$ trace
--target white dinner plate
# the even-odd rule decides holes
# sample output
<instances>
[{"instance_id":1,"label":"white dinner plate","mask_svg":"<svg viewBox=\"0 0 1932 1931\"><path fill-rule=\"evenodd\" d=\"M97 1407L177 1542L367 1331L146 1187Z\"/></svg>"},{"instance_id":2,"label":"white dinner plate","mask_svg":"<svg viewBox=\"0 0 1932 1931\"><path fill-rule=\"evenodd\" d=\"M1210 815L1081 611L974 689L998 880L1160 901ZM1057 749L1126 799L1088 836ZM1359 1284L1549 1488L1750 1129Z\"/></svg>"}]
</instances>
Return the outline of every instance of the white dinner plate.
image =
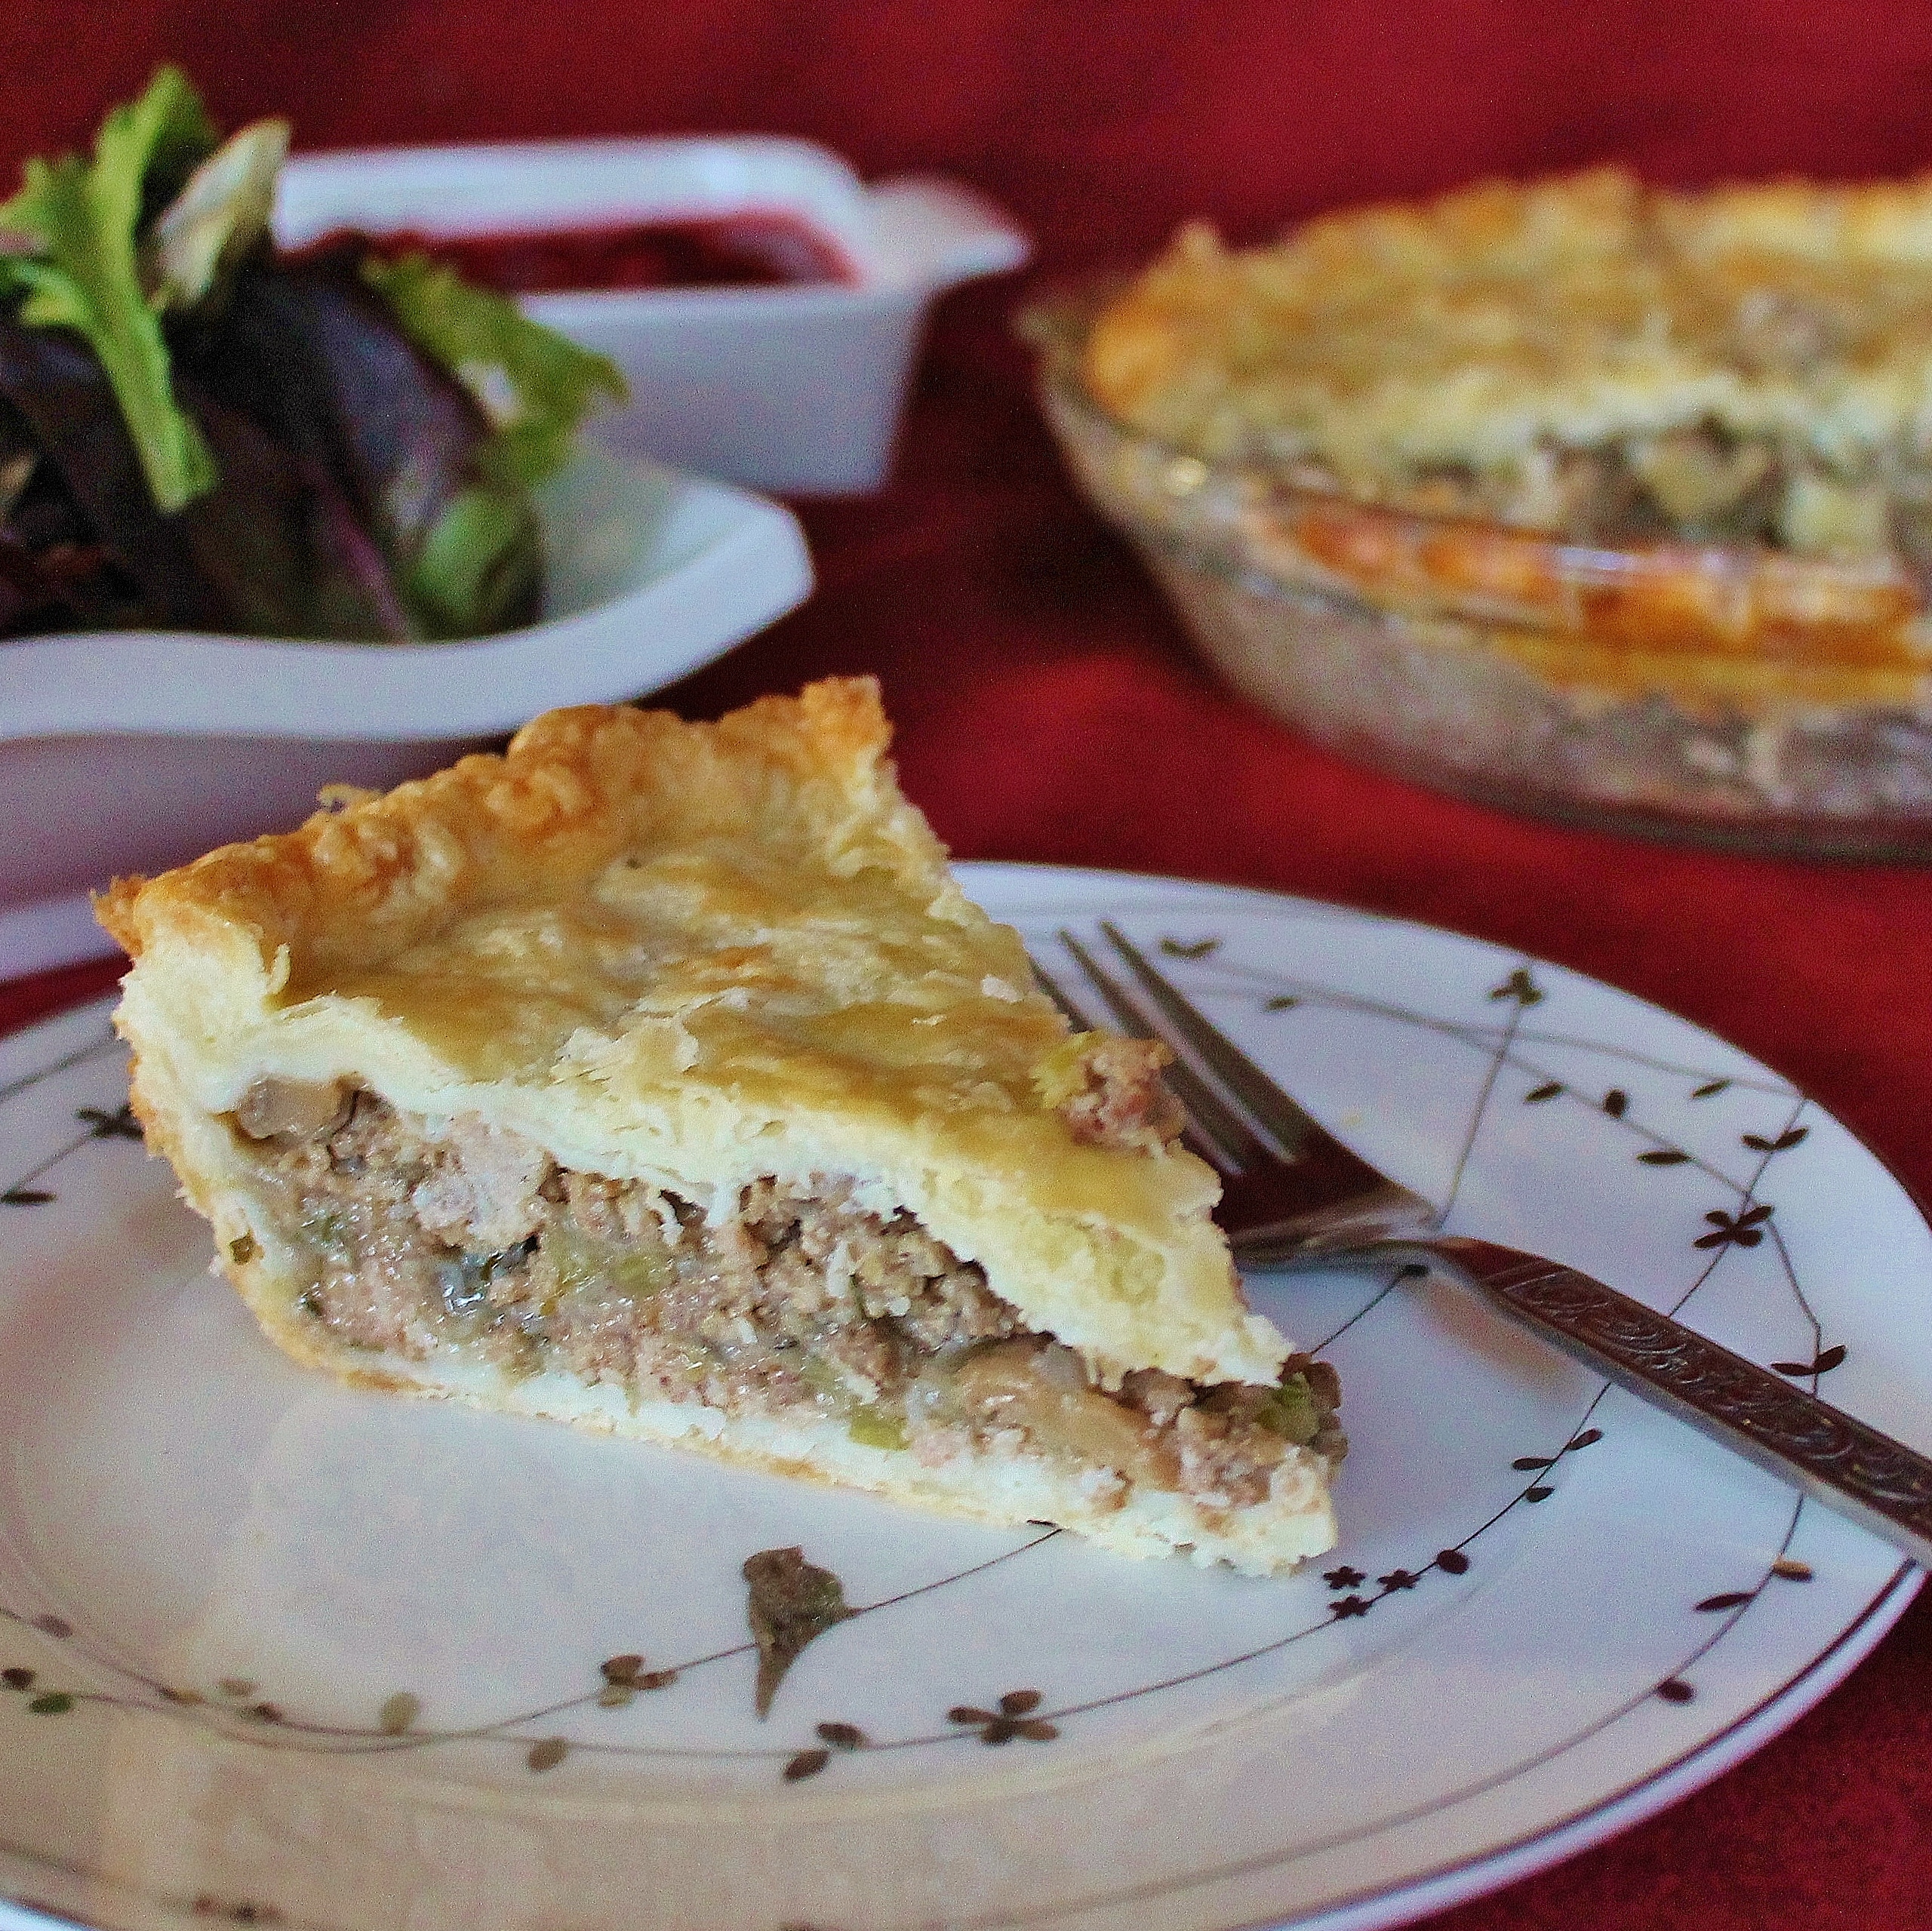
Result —
<instances>
[{"instance_id":1,"label":"white dinner plate","mask_svg":"<svg viewBox=\"0 0 1932 1931\"><path fill-rule=\"evenodd\" d=\"M1795 1718L1854 1667L1906 1607L1919 1576L1886 1546L1533 1342L1451 1287L1346 1271L1252 1281L1255 1301L1339 1368L1352 1450L1337 1480L1340 1546L1284 1581L1101 1554L1046 1527L1002 1533L566 1430L338 1388L282 1360L208 1270L208 1237L125 1127L123 1063L97 1006L0 1044L0 1923L48 1912L122 1928L220 1920L325 1928L682 1926L685 1931L911 1931L918 1926L1103 1928L1388 1925L1494 1886L1628 1825L1708 1779ZM963 869L968 889L1035 942L1112 915L1318 1115L1467 1230L1560 1257L1824 1388L1838 1404L1932 1450L1932 1233L1895 1180L1838 1122L1744 1053L1681 1020L1575 973L1440 931L1287 899L1155 880L983 865ZM795 1548L837 1576L851 1613L803 1650L759 1720L742 1565L755 1552Z\"/></svg>"}]
</instances>

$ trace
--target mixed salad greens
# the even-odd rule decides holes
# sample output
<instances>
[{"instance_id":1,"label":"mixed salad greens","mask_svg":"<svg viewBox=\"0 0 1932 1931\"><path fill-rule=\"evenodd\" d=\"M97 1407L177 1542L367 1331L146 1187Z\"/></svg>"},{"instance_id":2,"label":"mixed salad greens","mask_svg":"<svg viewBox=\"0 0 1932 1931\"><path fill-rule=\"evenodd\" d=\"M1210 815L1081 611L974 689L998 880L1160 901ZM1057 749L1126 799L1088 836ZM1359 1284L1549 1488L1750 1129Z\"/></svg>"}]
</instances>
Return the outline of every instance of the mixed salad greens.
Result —
<instances>
[{"instance_id":1,"label":"mixed salad greens","mask_svg":"<svg viewBox=\"0 0 1932 1931\"><path fill-rule=\"evenodd\" d=\"M542 556L531 490L567 460L578 423L601 395L622 400L624 383L613 364L523 318L511 303L418 254L386 259L355 236L289 256L275 251L268 225L288 127L263 120L223 141L187 78L165 67L138 100L108 114L91 155L29 161L18 192L0 205L0 636L83 628L180 628L374 641L475 636L531 620L540 596Z\"/></svg>"}]
</instances>

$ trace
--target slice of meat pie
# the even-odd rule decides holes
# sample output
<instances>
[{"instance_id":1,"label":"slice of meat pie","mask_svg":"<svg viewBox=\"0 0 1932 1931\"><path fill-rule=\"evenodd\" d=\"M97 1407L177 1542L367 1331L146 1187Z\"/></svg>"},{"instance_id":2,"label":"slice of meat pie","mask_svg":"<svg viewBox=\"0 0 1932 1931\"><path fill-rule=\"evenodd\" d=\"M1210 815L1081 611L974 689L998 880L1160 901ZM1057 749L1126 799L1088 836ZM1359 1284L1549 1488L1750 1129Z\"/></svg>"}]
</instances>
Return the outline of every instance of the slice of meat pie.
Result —
<instances>
[{"instance_id":1,"label":"slice of meat pie","mask_svg":"<svg viewBox=\"0 0 1932 1931\"><path fill-rule=\"evenodd\" d=\"M220 1265L274 1341L296 1358L356 1381L564 1419L1006 1524L1049 1517L1124 1552L1172 1549L1269 1573L1331 1546L1335 1382L1246 1307L1211 1208L1214 1176L1177 1145L1155 1048L1069 1031L1032 982L1020 941L963 898L927 825L895 788L875 687L853 680L760 702L711 726L626 708L571 709L539 718L509 749L380 796L347 797L294 832L225 848L158 879L119 881L100 902L103 921L134 957L117 1022L135 1050L134 1107L214 1232Z\"/></svg>"}]
</instances>

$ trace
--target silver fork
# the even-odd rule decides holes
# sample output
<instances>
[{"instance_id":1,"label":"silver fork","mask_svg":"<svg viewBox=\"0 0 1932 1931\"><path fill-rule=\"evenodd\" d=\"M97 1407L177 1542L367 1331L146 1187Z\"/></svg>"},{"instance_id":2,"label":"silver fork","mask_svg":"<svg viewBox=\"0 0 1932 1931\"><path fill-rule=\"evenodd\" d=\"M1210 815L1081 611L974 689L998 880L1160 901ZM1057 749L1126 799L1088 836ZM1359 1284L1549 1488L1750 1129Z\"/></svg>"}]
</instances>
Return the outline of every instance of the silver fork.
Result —
<instances>
[{"instance_id":1,"label":"silver fork","mask_svg":"<svg viewBox=\"0 0 1932 1931\"><path fill-rule=\"evenodd\" d=\"M1221 1175L1224 1194L1217 1216L1241 1265L1257 1270L1324 1259L1422 1264L1479 1290L1500 1309L1592 1368L1897 1545L1922 1567L1932 1567L1932 1460L1621 1292L1557 1262L1478 1239L1441 1232L1436 1210L1336 1140L1211 1023L1114 924L1100 928L1139 994L1070 931L1059 938L1121 1030L1183 1047L1201 1070L1178 1055L1166 1077L1189 1115L1185 1141ZM1088 1024L1080 1006L1035 962L1041 984L1077 1025Z\"/></svg>"}]
</instances>

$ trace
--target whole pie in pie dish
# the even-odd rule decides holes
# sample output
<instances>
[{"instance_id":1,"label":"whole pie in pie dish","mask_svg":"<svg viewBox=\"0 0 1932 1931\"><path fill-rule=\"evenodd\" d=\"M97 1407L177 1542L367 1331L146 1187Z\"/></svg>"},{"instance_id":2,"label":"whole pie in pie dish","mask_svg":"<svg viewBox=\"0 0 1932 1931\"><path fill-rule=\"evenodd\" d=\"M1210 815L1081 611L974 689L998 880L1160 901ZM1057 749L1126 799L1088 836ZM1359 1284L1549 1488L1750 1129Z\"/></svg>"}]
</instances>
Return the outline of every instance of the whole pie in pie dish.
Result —
<instances>
[{"instance_id":1,"label":"whole pie in pie dish","mask_svg":"<svg viewBox=\"0 0 1932 1931\"><path fill-rule=\"evenodd\" d=\"M1267 245L1232 249L1197 223L1132 281L1063 293L1030 312L1045 411L1086 493L1137 544L1203 648L1237 687L1321 742L1417 779L1497 803L1755 847L1881 856L1932 853L1932 178L1851 187L1786 182L1673 193L1611 169L1324 215Z\"/></svg>"},{"instance_id":2,"label":"whole pie in pie dish","mask_svg":"<svg viewBox=\"0 0 1932 1931\"><path fill-rule=\"evenodd\" d=\"M292 1355L353 1381L566 1420L1004 1524L1049 1519L1135 1554L1174 1550L1268 1574L1332 1546L1336 1381L1247 1307L1211 1209L1215 1177L1181 1147L1153 1046L1070 1030L1035 984L1020 941L962 896L926 823L896 788L875 687L842 680L699 725L629 708L571 709L538 718L509 747L382 796L343 793L295 832L224 848L158 879L118 881L100 903L102 920L133 957L117 1022L134 1050L134 1108L214 1233L219 1264L274 1341Z\"/></svg>"}]
</instances>

